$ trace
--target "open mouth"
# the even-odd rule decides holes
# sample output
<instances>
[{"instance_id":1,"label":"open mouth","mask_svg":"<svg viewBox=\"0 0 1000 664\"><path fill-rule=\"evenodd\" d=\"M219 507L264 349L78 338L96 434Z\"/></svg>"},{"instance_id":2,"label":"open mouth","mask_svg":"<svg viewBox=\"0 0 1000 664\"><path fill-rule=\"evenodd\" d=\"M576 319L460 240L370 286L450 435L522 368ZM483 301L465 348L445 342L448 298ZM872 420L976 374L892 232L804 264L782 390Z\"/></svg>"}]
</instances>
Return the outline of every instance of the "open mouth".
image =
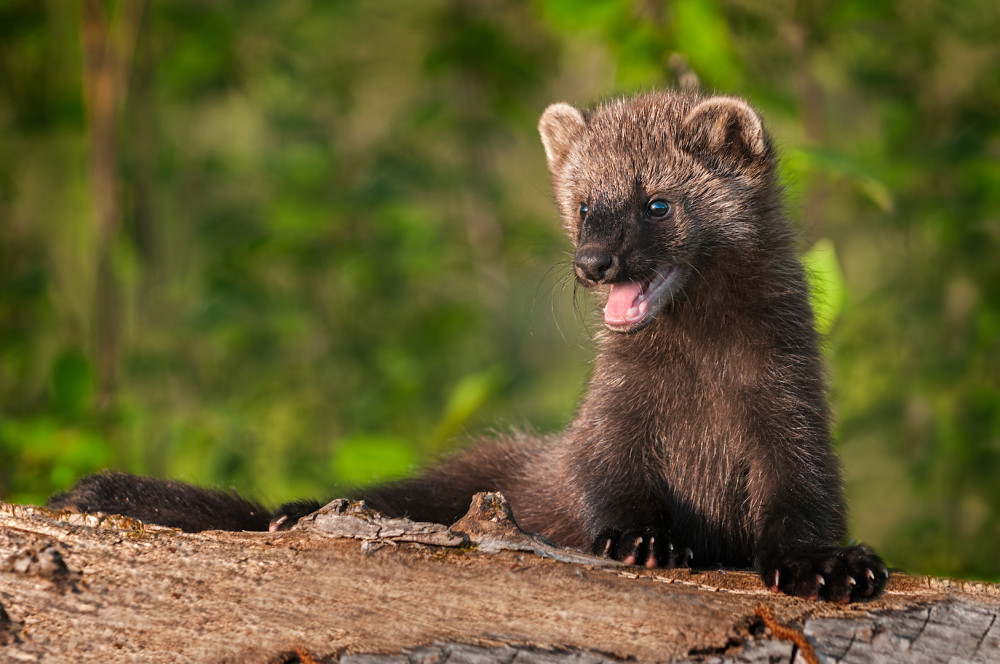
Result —
<instances>
[{"instance_id":1,"label":"open mouth","mask_svg":"<svg viewBox=\"0 0 1000 664\"><path fill-rule=\"evenodd\" d=\"M680 286L681 273L677 266L671 265L660 269L653 277L645 281L612 283L607 303L604 310L605 324L610 330L621 332L630 332L640 329L652 321L667 302L671 300Z\"/></svg>"}]
</instances>

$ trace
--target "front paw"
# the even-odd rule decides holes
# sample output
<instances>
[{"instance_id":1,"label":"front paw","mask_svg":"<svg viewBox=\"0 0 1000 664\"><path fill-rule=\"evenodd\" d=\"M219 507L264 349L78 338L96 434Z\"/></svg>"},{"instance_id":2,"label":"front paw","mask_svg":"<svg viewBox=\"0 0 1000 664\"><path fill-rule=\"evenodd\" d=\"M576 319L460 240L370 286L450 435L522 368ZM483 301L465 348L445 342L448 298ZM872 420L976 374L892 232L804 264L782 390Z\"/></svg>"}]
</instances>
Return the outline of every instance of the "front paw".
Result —
<instances>
[{"instance_id":1,"label":"front paw","mask_svg":"<svg viewBox=\"0 0 1000 664\"><path fill-rule=\"evenodd\" d=\"M883 561L872 549L863 545L844 547L822 547L796 550L762 566L761 576L771 590L801 597L845 603L874 596L882 590L888 578L888 571Z\"/></svg>"},{"instance_id":2,"label":"front paw","mask_svg":"<svg viewBox=\"0 0 1000 664\"><path fill-rule=\"evenodd\" d=\"M648 568L662 567L666 568L687 567L693 558L691 549L676 546L666 529L622 529L606 529L593 542L592 553L608 558L619 560L627 564L644 566Z\"/></svg>"}]
</instances>

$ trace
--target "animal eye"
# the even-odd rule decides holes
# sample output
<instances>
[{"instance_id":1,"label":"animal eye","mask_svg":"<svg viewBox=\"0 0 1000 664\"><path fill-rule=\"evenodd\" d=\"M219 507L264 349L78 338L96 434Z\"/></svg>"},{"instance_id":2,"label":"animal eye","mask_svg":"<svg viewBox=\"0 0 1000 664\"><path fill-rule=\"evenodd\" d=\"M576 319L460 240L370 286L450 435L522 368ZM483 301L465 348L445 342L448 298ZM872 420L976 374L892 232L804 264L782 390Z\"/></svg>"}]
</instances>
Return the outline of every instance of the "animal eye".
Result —
<instances>
[{"instance_id":1,"label":"animal eye","mask_svg":"<svg viewBox=\"0 0 1000 664\"><path fill-rule=\"evenodd\" d=\"M650 216L656 218L663 218L669 215L672 210L672 206L669 202L658 199L650 202L647 206L647 211Z\"/></svg>"},{"instance_id":2,"label":"animal eye","mask_svg":"<svg viewBox=\"0 0 1000 664\"><path fill-rule=\"evenodd\" d=\"M585 202L581 202L580 204L579 213L581 217L585 215L589 210L588 206Z\"/></svg>"}]
</instances>

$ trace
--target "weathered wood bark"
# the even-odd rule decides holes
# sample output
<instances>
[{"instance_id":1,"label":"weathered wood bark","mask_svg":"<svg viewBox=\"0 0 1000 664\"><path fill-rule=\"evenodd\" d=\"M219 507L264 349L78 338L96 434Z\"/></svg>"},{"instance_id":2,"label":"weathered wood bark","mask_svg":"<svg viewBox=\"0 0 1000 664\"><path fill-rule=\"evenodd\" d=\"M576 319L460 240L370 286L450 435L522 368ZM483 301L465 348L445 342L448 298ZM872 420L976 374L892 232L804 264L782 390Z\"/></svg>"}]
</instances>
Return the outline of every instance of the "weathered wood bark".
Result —
<instances>
[{"instance_id":1,"label":"weathered wood bark","mask_svg":"<svg viewBox=\"0 0 1000 664\"><path fill-rule=\"evenodd\" d=\"M383 518L349 503L335 503L291 532L185 534L119 517L55 514L41 508L0 504L0 661L285 662L339 661L352 664L392 662L603 662L608 660L745 662L804 661L798 645L776 638L807 637L822 662L1000 662L1000 587L894 574L882 598L866 603L842 607L770 594L752 573L641 570L558 549L516 530L497 498L488 496L452 529ZM762 603L775 612L770 629L754 614Z\"/></svg>"}]
</instances>

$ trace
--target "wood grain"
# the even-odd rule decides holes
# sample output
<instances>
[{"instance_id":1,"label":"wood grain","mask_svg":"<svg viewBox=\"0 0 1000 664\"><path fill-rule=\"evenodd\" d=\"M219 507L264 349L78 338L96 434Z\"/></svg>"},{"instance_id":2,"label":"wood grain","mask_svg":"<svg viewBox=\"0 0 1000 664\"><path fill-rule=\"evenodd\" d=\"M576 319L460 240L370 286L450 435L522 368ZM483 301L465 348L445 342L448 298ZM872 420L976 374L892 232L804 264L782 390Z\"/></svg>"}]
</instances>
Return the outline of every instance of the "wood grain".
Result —
<instances>
[{"instance_id":1,"label":"wood grain","mask_svg":"<svg viewBox=\"0 0 1000 664\"><path fill-rule=\"evenodd\" d=\"M0 661L265 662L269 661L420 662L601 661L623 659L645 662L716 658L712 661L792 661L794 645L774 639L753 612L763 601L781 624L804 632L827 662L877 661L906 650L908 661L949 661L943 654L974 662L1000 662L1000 588L986 584L966 584L895 574L881 599L852 606L822 604L771 594L752 573L720 571L658 570L564 562L521 551L482 552L475 549L335 537L305 530L274 533L181 533L118 517L51 513L42 508L0 504Z\"/></svg>"}]
</instances>

